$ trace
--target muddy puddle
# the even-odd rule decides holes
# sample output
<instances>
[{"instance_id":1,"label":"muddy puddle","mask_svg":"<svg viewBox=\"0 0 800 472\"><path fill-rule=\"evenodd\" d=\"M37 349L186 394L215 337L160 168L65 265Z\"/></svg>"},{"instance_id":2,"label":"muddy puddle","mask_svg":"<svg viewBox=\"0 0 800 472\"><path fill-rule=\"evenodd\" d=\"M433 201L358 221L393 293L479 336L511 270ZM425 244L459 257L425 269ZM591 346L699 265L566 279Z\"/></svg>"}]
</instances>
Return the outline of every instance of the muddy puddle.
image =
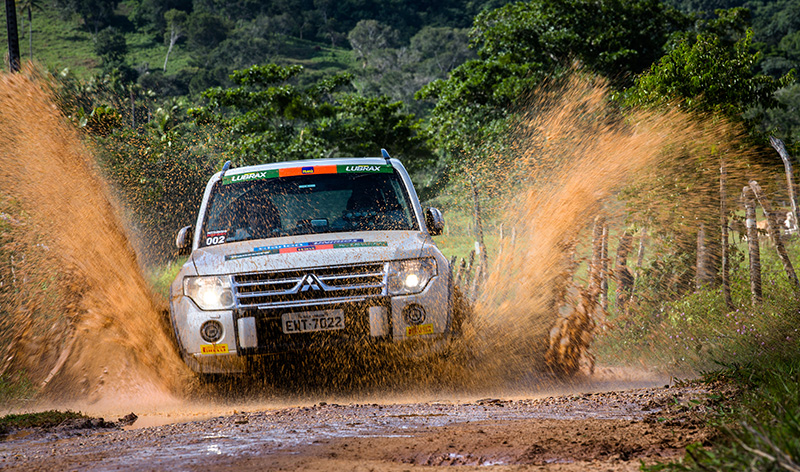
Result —
<instances>
[{"instance_id":1,"label":"muddy puddle","mask_svg":"<svg viewBox=\"0 0 800 472\"><path fill-rule=\"evenodd\" d=\"M302 408L322 404L372 404L384 406L419 403L468 403L483 399L501 398L507 400L535 399L553 396L596 393L643 388L661 387L674 383L674 379L667 375L630 368L601 368L593 376L581 376L567 381L531 375L501 389L496 386L489 388L467 392L453 387L442 386L437 389L424 389L414 385L409 385L389 391L380 387L368 392L335 392L333 388L322 388L315 391L303 393L286 386L274 385L268 388L249 389L247 379L240 379L241 383L224 382L220 384L204 386L204 395L207 399L197 398L171 404L132 406L131 410L138 416L137 421L124 429L137 429L177 423L205 420L213 417L233 415L237 413L265 411L287 408ZM82 409L89 416L113 418L127 411L118 407L102 409L89 406Z\"/></svg>"},{"instance_id":2,"label":"muddy puddle","mask_svg":"<svg viewBox=\"0 0 800 472\"><path fill-rule=\"evenodd\" d=\"M639 458L672 457L690 441L702 441L709 432L699 426L698 417L676 414L672 406L701 405L706 392L702 387L678 386L576 394L525 399L483 398L467 401L442 400L410 403L327 403L249 411L238 411L206 419L135 429L82 430L42 433L0 443L0 464L9 470L56 468L79 468L83 470L196 470L206 466L219 470L250 468L274 470L287 467L293 470L330 470L371 463L373 470L393 470L401 465L438 466L467 465L500 467L513 465L602 464L609 470L637 470Z\"/></svg>"}]
</instances>

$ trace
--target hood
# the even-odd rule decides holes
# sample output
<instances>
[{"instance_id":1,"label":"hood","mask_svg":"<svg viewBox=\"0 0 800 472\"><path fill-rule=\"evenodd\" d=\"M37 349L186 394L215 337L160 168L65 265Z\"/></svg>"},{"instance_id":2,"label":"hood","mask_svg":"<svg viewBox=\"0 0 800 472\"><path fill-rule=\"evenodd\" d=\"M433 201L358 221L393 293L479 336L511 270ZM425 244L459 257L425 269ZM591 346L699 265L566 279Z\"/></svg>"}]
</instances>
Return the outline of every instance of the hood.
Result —
<instances>
[{"instance_id":1,"label":"hood","mask_svg":"<svg viewBox=\"0 0 800 472\"><path fill-rule=\"evenodd\" d=\"M329 233L245 241L205 247L194 251L192 256L198 275L212 275L308 268L336 265L387 261L420 257L426 244L433 245L432 241L419 231L382 231L375 232Z\"/></svg>"}]
</instances>

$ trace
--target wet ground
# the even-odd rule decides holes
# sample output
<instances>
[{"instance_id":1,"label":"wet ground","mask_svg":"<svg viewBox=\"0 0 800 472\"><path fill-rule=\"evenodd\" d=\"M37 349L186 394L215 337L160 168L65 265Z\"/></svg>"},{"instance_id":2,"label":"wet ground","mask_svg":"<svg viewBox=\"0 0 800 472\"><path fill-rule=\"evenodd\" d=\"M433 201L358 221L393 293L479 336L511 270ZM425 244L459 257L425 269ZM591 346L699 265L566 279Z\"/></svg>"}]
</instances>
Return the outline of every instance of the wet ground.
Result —
<instances>
[{"instance_id":1,"label":"wet ground","mask_svg":"<svg viewBox=\"0 0 800 472\"><path fill-rule=\"evenodd\" d=\"M143 427L166 417L145 417L130 426L84 424L65 429L16 431L0 444L0 468L7 470L297 470L312 471L335 470L405 470L460 466L459 470L595 470L600 471L639 470L640 459L649 463L681 456L687 443L707 441L711 431L704 426L703 415L707 408L706 389L691 385L666 386L526 399L480 398L475 400L341 404L320 402L316 405L253 409L200 420Z\"/></svg>"}]
</instances>

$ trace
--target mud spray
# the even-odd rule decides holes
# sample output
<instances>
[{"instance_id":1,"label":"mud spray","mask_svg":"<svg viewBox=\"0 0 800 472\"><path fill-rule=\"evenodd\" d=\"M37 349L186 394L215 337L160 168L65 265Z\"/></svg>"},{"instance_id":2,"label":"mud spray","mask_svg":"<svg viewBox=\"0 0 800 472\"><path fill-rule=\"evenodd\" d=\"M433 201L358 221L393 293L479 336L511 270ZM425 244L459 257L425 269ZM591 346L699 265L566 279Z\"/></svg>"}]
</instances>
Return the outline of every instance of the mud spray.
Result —
<instances>
[{"instance_id":1,"label":"mud spray","mask_svg":"<svg viewBox=\"0 0 800 472\"><path fill-rule=\"evenodd\" d=\"M189 376L160 325L158 310L145 281L109 190L99 177L93 157L87 150L74 126L63 117L42 85L21 74L0 77L0 187L14 200L7 204L18 207L22 220L16 227L17 240L27 241L27 254L17 254L18 273L35 260L41 272L58 275L59 286L46 279L38 282L47 286L32 297L22 292L32 287L20 276L15 287L5 287L17 297L7 297L15 306L4 306L5 325L14 336L1 366L7 373L21 373L36 387L44 385L43 395L64 404L93 404L101 408L118 405L125 409L145 401L169 401ZM27 256L27 264L18 263Z\"/></svg>"},{"instance_id":2,"label":"mud spray","mask_svg":"<svg viewBox=\"0 0 800 472\"><path fill-rule=\"evenodd\" d=\"M28 266L40 264L59 276L48 280L52 287L32 295L11 297L14 305L5 307L5 331L16 334L2 360L4 373L25 373L34 385L44 385L43 396L63 402L76 401L133 408L138 401L152 404L179 401L190 377L172 347L119 216L120 212L74 127L61 116L41 84L19 74L3 76L0 82L0 175L6 206L18 209L19 218L4 214L21 246L16 246L17 262L27 250ZM616 199L621 189L665 172L695 147L720 147L733 134L726 125L701 125L677 111L659 114L632 112L622 119L608 106L606 85L575 77L562 86L541 93L512 132L508 151L487 160L486 168L473 169L483 188L493 187L496 200L505 202L502 218L509 233L512 227L517 237L505 241L494 260L463 339L449 363L432 371L440 379L465 391L500 389L510 380L531 372L543 372L582 354L602 313L588 303L575 312L592 318L584 323L558 324L561 311L556 300L571 292L578 306L583 292L566 290L577 236L589 226L594 216L603 213L625 221L624 208ZM715 212L707 203L698 205L698 212ZM41 299L52 299L54 293L65 295L47 305ZM17 277L14 287L24 286Z\"/></svg>"},{"instance_id":3,"label":"mud spray","mask_svg":"<svg viewBox=\"0 0 800 472\"><path fill-rule=\"evenodd\" d=\"M599 284L589 278L574 277L580 260L578 240L590 240L594 217L601 216L623 228L630 223L632 212L619 198L624 188L651 192L647 199L654 208L649 221L658 220L657 214L679 210L693 224L719 221L719 202L707 196L719 187L719 168L722 156L737 163L735 170L729 163L731 174L740 176L732 187L745 183L742 175L756 175L755 155L742 144L740 131L723 120L688 116L676 105L666 112L628 111L623 118L610 102L607 83L575 74L559 85L545 85L530 102L528 111L511 131L508 149L487 159L471 175L501 203L500 213L505 232L516 236L502 240L474 309L474 320L468 328L462 352L468 353L468 373L458 374L464 383L499 386L532 373L566 375L580 382L581 374L594 368L589 348L596 331L609 328L604 310L598 305ZM682 174L680 168L698 156L707 160L684 186L691 189L680 202L670 201L670 192L663 189L676 184L663 177ZM553 377L547 374L537 382Z\"/></svg>"}]
</instances>

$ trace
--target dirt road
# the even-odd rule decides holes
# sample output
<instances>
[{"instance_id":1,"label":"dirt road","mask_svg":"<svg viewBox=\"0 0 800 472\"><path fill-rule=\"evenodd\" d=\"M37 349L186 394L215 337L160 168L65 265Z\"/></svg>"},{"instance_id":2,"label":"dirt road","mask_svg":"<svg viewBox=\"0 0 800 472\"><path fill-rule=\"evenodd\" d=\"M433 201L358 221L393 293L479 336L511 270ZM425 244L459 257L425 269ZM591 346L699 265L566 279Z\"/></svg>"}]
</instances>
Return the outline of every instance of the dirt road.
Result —
<instances>
[{"instance_id":1,"label":"dirt road","mask_svg":"<svg viewBox=\"0 0 800 472\"><path fill-rule=\"evenodd\" d=\"M257 409L202 420L142 428L84 424L47 431L17 431L0 443L0 468L7 470L194 470L211 471L236 470L294 470L309 471L348 470L398 471L436 468L459 465L461 470L508 470L609 471L638 470L641 459L648 463L680 456L688 443L707 441L711 432L703 424L702 416L708 405L707 392L698 386L681 385L677 386L511 400L485 398L471 401L342 405L322 402L312 406Z\"/></svg>"}]
</instances>

